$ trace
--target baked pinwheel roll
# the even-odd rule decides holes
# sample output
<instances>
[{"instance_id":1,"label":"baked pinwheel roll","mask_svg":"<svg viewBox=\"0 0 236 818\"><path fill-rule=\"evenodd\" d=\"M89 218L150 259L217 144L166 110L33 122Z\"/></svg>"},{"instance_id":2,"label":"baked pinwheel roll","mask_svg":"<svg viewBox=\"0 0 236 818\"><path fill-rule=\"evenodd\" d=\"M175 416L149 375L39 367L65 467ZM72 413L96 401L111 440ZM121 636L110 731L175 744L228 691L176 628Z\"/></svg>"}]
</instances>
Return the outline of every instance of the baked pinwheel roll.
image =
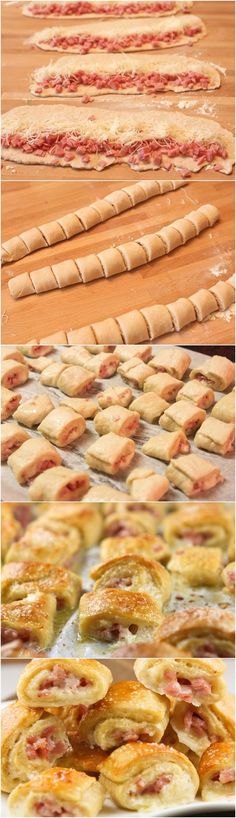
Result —
<instances>
[{"instance_id":1,"label":"baked pinwheel roll","mask_svg":"<svg viewBox=\"0 0 236 818\"><path fill-rule=\"evenodd\" d=\"M190 376L190 380L195 379L205 382L208 386L217 391L225 391L234 381L234 364L228 359L222 356L214 355L202 364L191 371Z\"/></svg>"},{"instance_id":2,"label":"baked pinwheel roll","mask_svg":"<svg viewBox=\"0 0 236 818\"><path fill-rule=\"evenodd\" d=\"M19 700L28 707L55 707L69 705L84 705L88 707L103 698L106 694L112 682L112 673L106 666L95 660L75 659L36 659L28 663L18 682L17 693Z\"/></svg>"},{"instance_id":3,"label":"baked pinwheel roll","mask_svg":"<svg viewBox=\"0 0 236 818\"><path fill-rule=\"evenodd\" d=\"M79 609L79 632L82 639L94 639L111 643L121 641L132 642L137 636L141 640L150 638L162 620L161 610L158 604L146 593L137 593L107 588L97 591L86 593L81 598Z\"/></svg>"},{"instance_id":4,"label":"baked pinwheel roll","mask_svg":"<svg viewBox=\"0 0 236 818\"><path fill-rule=\"evenodd\" d=\"M168 546L161 537L147 533L145 534L131 536L127 535L114 537L109 537L101 541L101 558L105 562L114 558L130 555L144 556L148 560L156 560L159 562L167 562L170 552Z\"/></svg>"},{"instance_id":5,"label":"baked pinwheel roll","mask_svg":"<svg viewBox=\"0 0 236 818\"><path fill-rule=\"evenodd\" d=\"M224 669L224 662L220 659L199 659L195 658L181 659L168 659L136 659L134 666L134 672L139 682L149 689L161 695L165 695L169 698L187 702L199 707L202 703L206 705L218 700L225 694Z\"/></svg>"},{"instance_id":6,"label":"baked pinwheel roll","mask_svg":"<svg viewBox=\"0 0 236 818\"><path fill-rule=\"evenodd\" d=\"M106 791L119 806L132 810L159 810L172 805L193 802L199 786L199 779L196 769L185 755L170 747L153 743L149 744L138 742L128 744L115 750L100 766L101 774L100 780Z\"/></svg>"},{"instance_id":7,"label":"baked pinwheel roll","mask_svg":"<svg viewBox=\"0 0 236 818\"><path fill-rule=\"evenodd\" d=\"M231 741L215 742L204 752L200 760L199 769L201 796L204 801L213 801L223 799L234 795L235 789L235 746L232 740Z\"/></svg>"},{"instance_id":8,"label":"baked pinwheel roll","mask_svg":"<svg viewBox=\"0 0 236 818\"><path fill-rule=\"evenodd\" d=\"M20 537L22 533L22 527L18 520L14 517L14 506L10 503L3 503L1 507L2 514L1 527L1 550L3 559L5 558L9 549L14 542L17 548L17 541Z\"/></svg>"},{"instance_id":9,"label":"baked pinwheel roll","mask_svg":"<svg viewBox=\"0 0 236 818\"><path fill-rule=\"evenodd\" d=\"M206 417L206 412L192 403L191 401L181 400L168 407L161 417L159 423L162 428L168 431L183 431L188 436L193 436Z\"/></svg>"},{"instance_id":10,"label":"baked pinwheel roll","mask_svg":"<svg viewBox=\"0 0 236 818\"><path fill-rule=\"evenodd\" d=\"M56 525L60 527L67 526L70 530L72 526L77 533L77 540L80 535L82 546L86 548L97 544L101 539L103 528L103 523L100 508L78 502L71 505L67 503L55 503L49 505L47 513L41 517L41 524Z\"/></svg>"},{"instance_id":11,"label":"baked pinwheel roll","mask_svg":"<svg viewBox=\"0 0 236 818\"><path fill-rule=\"evenodd\" d=\"M169 403L161 398L154 392L150 391L140 396L134 400L130 406L130 409L139 413L140 417L149 423L158 423L159 418L168 407Z\"/></svg>"},{"instance_id":12,"label":"baked pinwheel roll","mask_svg":"<svg viewBox=\"0 0 236 818\"><path fill-rule=\"evenodd\" d=\"M118 360L115 354L102 352L90 358L89 360L85 362L85 368L94 373L94 377L104 379L109 378L115 374L118 367Z\"/></svg>"},{"instance_id":13,"label":"baked pinwheel roll","mask_svg":"<svg viewBox=\"0 0 236 818\"><path fill-rule=\"evenodd\" d=\"M24 534L18 541L11 544L7 552L6 559L6 563L13 562L26 562L49 563L56 565L63 565L64 567L72 570L77 567L81 553L81 540L79 532L76 528L59 521L51 519L40 519L28 526Z\"/></svg>"},{"instance_id":14,"label":"baked pinwheel roll","mask_svg":"<svg viewBox=\"0 0 236 818\"><path fill-rule=\"evenodd\" d=\"M151 561L141 556L131 554L118 557L94 567L91 572L91 577L95 582L94 591L106 588L120 588L128 591L141 592L145 591L158 601L159 605L163 605L169 598L171 591L171 581L169 573L162 565L157 562Z\"/></svg>"},{"instance_id":15,"label":"baked pinwheel roll","mask_svg":"<svg viewBox=\"0 0 236 818\"><path fill-rule=\"evenodd\" d=\"M224 569L222 573L222 578L225 586L227 590L230 594L234 595L235 589L235 562L230 562Z\"/></svg>"},{"instance_id":16,"label":"baked pinwheel roll","mask_svg":"<svg viewBox=\"0 0 236 818\"><path fill-rule=\"evenodd\" d=\"M25 383L28 378L28 367L25 362L22 363L15 360L7 359L2 361L1 368L1 385L6 388L11 389Z\"/></svg>"},{"instance_id":17,"label":"baked pinwheel roll","mask_svg":"<svg viewBox=\"0 0 236 818\"><path fill-rule=\"evenodd\" d=\"M212 417L208 417L202 424L196 435L195 434L194 442L197 448L203 449L224 456L227 454L232 453L234 446L235 432L233 423L227 423Z\"/></svg>"},{"instance_id":18,"label":"baked pinwheel roll","mask_svg":"<svg viewBox=\"0 0 236 818\"><path fill-rule=\"evenodd\" d=\"M10 795L8 801L8 807L12 816L31 816L53 815L82 816L97 816L102 809L104 796L102 787L98 781L82 772L67 768L54 767L35 776L28 782L17 786Z\"/></svg>"},{"instance_id":19,"label":"baked pinwheel roll","mask_svg":"<svg viewBox=\"0 0 236 818\"><path fill-rule=\"evenodd\" d=\"M164 538L171 547L179 546L184 547L192 545L221 548L225 553L234 538L233 521L230 515L222 504L207 503L185 503L175 512L165 517L162 524Z\"/></svg>"},{"instance_id":20,"label":"baked pinwheel roll","mask_svg":"<svg viewBox=\"0 0 236 818\"><path fill-rule=\"evenodd\" d=\"M68 406L80 415L85 419L93 419L98 409L96 402L94 400L87 398L74 398L66 397L60 400L60 406Z\"/></svg>"},{"instance_id":21,"label":"baked pinwheel roll","mask_svg":"<svg viewBox=\"0 0 236 818\"><path fill-rule=\"evenodd\" d=\"M195 379L187 382L179 391L176 397L176 401L183 400L187 400L191 401L199 407L206 410L214 403L215 398L213 390L199 381Z\"/></svg>"},{"instance_id":22,"label":"baked pinwheel roll","mask_svg":"<svg viewBox=\"0 0 236 818\"><path fill-rule=\"evenodd\" d=\"M135 435L139 427L140 419L139 414L119 405L113 405L97 413L95 417L94 424L96 432L100 435L103 435L112 432L122 436L131 437Z\"/></svg>"},{"instance_id":23,"label":"baked pinwheel roll","mask_svg":"<svg viewBox=\"0 0 236 818\"><path fill-rule=\"evenodd\" d=\"M111 406L117 405L127 408L131 402L133 396L130 387L111 386L102 392L98 393L96 397L100 408L105 409Z\"/></svg>"},{"instance_id":24,"label":"baked pinwheel roll","mask_svg":"<svg viewBox=\"0 0 236 818\"><path fill-rule=\"evenodd\" d=\"M48 716L39 709L28 709L19 702L15 702L4 709L2 715L2 749L3 775L2 786L5 791L9 792L20 782L26 781L37 773L54 765L61 757L72 749L62 721L54 715Z\"/></svg>"},{"instance_id":25,"label":"baked pinwheel roll","mask_svg":"<svg viewBox=\"0 0 236 818\"><path fill-rule=\"evenodd\" d=\"M20 448L25 441L30 439L30 435L17 424L13 422L3 424L1 428L1 461L5 461L18 449Z\"/></svg>"},{"instance_id":26,"label":"baked pinwheel roll","mask_svg":"<svg viewBox=\"0 0 236 818\"><path fill-rule=\"evenodd\" d=\"M131 496L138 500L152 501L161 499L163 496L169 489L169 482L165 476L156 473L155 470L146 468L135 468L128 476L126 483L129 488L130 488Z\"/></svg>"},{"instance_id":27,"label":"baked pinwheel roll","mask_svg":"<svg viewBox=\"0 0 236 818\"><path fill-rule=\"evenodd\" d=\"M62 392L70 397L75 397L79 395L85 391L88 391L92 386L96 378L95 374L91 372L90 373L84 368L80 366L74 366L73 365L64 367L57 379L56 387L62 391Z\"/></svg>"},{"instance_id":28,"label":"baked pinwheel roll","mask_svg":"<svg viewBox=\"0 0 236 818\"><path fill-rule=\"evenodd\" d=\"M182 491L187 496L191 497L203 492L211 490L219 483L223 482L224 478L219 468L211 462L193 453L185 455L181 455L177 460L172 459L166 470L166 476L171 483Z\"/></svg>"},{"instance_id":29,"label":"baked pinwheel roll","mask_svg":"<svg viewBox=\"0 0 236 818\"><path fill-rule=\"evenodd\" d=\"M22 443L21 447L8 457L8 464L12 470L17 481L21 484L27 483L31 479L35 477L42 472L55 466L59 466L61 462L61 457L54 447L48 442L38 438L31 438Z\"/></svg>"},{"instance_id":30,"label":"baked pinwheel roll","mask_svg":"<svg viewBox=\"0 0 236 818\"><path fill-rule=\"evenodd\" d=\"M208 705L203 704L198 707L183 701L175 703L174 711L171 716L170 723L178 737L179 741L183 743L198 756L201 757L203 753L213 742L233 738L235 733L234 712L234 697L230 694L226 693L223 699Z\"/></svg>"},{"instance_id":31,"label":"baked pinwheel roll","mask_svg":"<svg viewBox=\"0 0 236 818\"><path fill-rule=\"evenodd\" d=\"M62 567L43 563L29 562L14 562L5 564L2 570L2 598L3 602L10 602L21 599L38 591L45 593L53 594L56 598L58 609L68 608L71 609L75 608L81 594L82 588L81 578L76 574L69 571Z\"/></svg>"},{"instance_id":32,"label":"baked pinwheel roll","mask_svg":"<svg viewBox=\"0 0 236 818\"><path fill-rule=\"evenodd\" d=\"M168 462L169 461L178 454L186 453L190 451L190 445L184 432L180 431L173 432L161 432L151 438L143 444L142 449L143 453L152 457L158 459Z\"/></svg>"},{"instance_id":33,"label":"baked pinwheel roll","mask_svg":"<svg viewBox=\"0 0 236 818\"><path fill-rule=\"evenodd\" d=\"M39 432L53 443L58 446L63 448L69 445L79 438L83 433L86 427L85 419L68 406L60 406L50 411L37 428Z\"/></svg>"},{"instance_id":34,"label":"baked pinwheel roll","mask_svg":"<svg viewBox=\"0 0 236 818\"><path fill-rule=\"evenodd\" d=\"M18 650L22 651L29 646L35 646L41 649L46 649L52 641L54 629L54 620L56 609L56 600L53 594L37 592L30 594L25 598L1 605L1 620L2 628L1 637L4 656L11 656L14 651Z\"/></svg>"},{"instance_id":35,"label":"baked pinwheel roll","mask_svg":"<svg viewBox=\"0 0 236 818\"><path fill-rule=\"evenodd\" d=\"M233 391L225 395L218 401L217 401L212 410L211 415L219 420L223 421L227 423L234 423L235 419L235 395L234 391Z\"/></svg>"},{"instance_id":36,"label":"baked pinwheel roll","mask_svg":"<svg viewBox=\"0 0 236 818\"><path fill-rule=\"evenodd\" d=\"M20 404L17 409L14 413L14 419L29 428L32 428L39 425L50 412L54 409L54 405L50 398L45 394L39 394Z\"/></svg>"},{"instance_id":37,"label":"baked pinwheel roll","mask_svg":"<svg viewBox=\"0 0 236 818\"><path fill-rule=\"evenodd\" d=\"M154 534L156 533L159 521L153 510L153 502L152 507L145 503L138 503L133 500L129 502L115 507L115 512L113 505L112 510L109 506L104 522L104 536L134 536L146 532Z\"/></svg>"},{"instance_id":38,"label":"baked pinwheel roll","mask_svg":"<svg viewBox=\"0 0 236 818\"><path fill-rule=\"evenodd\" d=\"M82 497L88 490L90 481L88 473L78 470L78 471L62 466L56 466L45 471L37 476L33 481L29 489L29 496L31 500L38 501L56 500L59 501L75 501ZM63 431L64 438L65 436Z\"/></svg>"},{"instance_id":39,"label":"baked pinwheel roll","mask_svg":"<svg viewBox=\"0 0 236 818\"><path fill-rule=\"evenodd\" d=\"M223 563L222 558L222 552L220 548L213 548L209 549L208 547L194 545L184 549L176 549L168 565L168 570L176 574L181 575L181 579L188 583L191 587L205 586L215 586L219 585L222 572Z\"/></svg>"},{"instance_id":40,"label":"baked pinwheel roll","mask_svg":"<svg viewBox=\"0 0 236 818\"><path fill-rule=\"evenodd\" d=\"M130 741L135 742L140 741L145 742L154 741L159 742L164 734L169 718L169 702L166 698L147 690L136 681L123 681L113 684L103 700L99 702L91 708L80 722L77 735L78 741L85 741L93 747L98 746L104 751L111 750Z\"/></svg>"},{"instance_id":41,"label":"baked pinwheel roll","mask_svg":"<svg viewBox=\"0 0 236 818\"><path fill-rule=\"evenodd\" d=\"M21 395L12 391L5 387L1 387L1 422L11 417L16 410L19 405L21 399Z\"/></svg>"},{"instance_id":42,"label":"baked pinwheel roll","mask_svg":"<svg viewBox=\"0 0 236 818\"><path fill-rule=\"evenodd\" d=\"M181 380L186 372L191 362L191 358L186 350L176 347L160 347L157 352L154 358L151 357L150 364L156 371L161 373L165 372L177 379Z\"/></svg>"},{"instance_id":43,"label":"baked pinwheel roll","mask_svg":"<svg viewBox=\"0 0 236 818\"><path fill-rule=\"evenodd\" d=\"M150 391L156 392L159 396L159 397L168 402L174 401L176 398L178 392L181 388L183 384L183 381L177 379L165 372L158 372L158 373L147 378L144 383L143 389L145 393Z\"/></svg>"},{"instance_id":44,"label":"baked pinwheel roll","mask_svg":"<svg viewBox=\"0 0 236 818\"><path fill-rule=\"evenodd\" d=\"M209 657L212 662L212 657L234 657L234 651L235 630L234 615L230 610L222 609L215 607L204 607L200 608L190 608L167 615L158 632L158 638L162 641L168 642L184 651L187 655L195 657ZM223 693L219 692L219 698Z\"/></svg>"},{"instance_id":45,"label":"baked pinwheel roll","mask_svg":"<svg viewBox=\"0 0 236 818\"><path fill-rule=\"evenodd\" d=\"M123 437L113 432L106 433L92 443L85 453L85 459L89 466L94 469L112 475L127 468L134 456L135 452L135 443L127 437Z\"/></svg>"}]
</instances>

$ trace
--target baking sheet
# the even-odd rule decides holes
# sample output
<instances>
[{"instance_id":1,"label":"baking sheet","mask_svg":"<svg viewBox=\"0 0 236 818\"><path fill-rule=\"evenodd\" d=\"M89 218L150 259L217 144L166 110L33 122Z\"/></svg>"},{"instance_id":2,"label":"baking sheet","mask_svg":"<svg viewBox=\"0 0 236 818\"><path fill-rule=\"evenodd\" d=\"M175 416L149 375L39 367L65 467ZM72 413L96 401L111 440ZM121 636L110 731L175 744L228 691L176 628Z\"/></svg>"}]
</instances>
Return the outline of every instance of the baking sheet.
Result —
<instances>
[{"instance_id":1,"label":"baking sheet","mask_svg":"<svg viewBox=\"0 0 236 818\"><path fill-rule=\"evenodd\" d=\"M141 421L140 430L134 438L136 445L136 453L128 469L120 474L113 477L90 469L84 459L84 454L87 449L98 436L94 430L93 421L86 421L86 431L80 439L66 449L61 449L57 447L62 457L62 464L73 469L81 468L90 474L91 485L99 485L110 486L127 493L126 479L130 471L137 467L152 467L158 474L163 475L168 464L145 455L140 451L144 442L157 433L160 428L157 424L151 424ZM224 482L217 485L213 490L199 494L194 499L200 500L229 501L234 500L234 454L224 457L198 449L193 446L191 437L191 450L220 468L224 478ZM27 487L19 485L9 467L5 463L2 467L2 501L25 501L29 499ZM22 394L24 401L37 393L46 392L57 405L64 395L57 389L42 386L39 382L39 375L30 371L30 380L25 384L15 390ZM111 378L102 380L97 379L95 385L85 396L95 397L98 392L103 391L110 386L124 385L124 380L117 374ZM185 495L171 485L169 490L162 500L169 501L183 501L187 499ZM190 351L191 359L191 368L196 368L208 358L200 352ZM58 346L51 357L58 360L64 347ZM152 358L156 355L159 346L152 345ZM134 397L139 396L143 391L132 388ZM39 437L37 431L29 430L33 437ZM216 399L221 398L223 393L215 392ZM184 382L188 381L189 370L183 378ZM214 354L214 348L211 348L212 354ZM232 385L227 391L231 391Z\"/></svg>"}]
</instances>

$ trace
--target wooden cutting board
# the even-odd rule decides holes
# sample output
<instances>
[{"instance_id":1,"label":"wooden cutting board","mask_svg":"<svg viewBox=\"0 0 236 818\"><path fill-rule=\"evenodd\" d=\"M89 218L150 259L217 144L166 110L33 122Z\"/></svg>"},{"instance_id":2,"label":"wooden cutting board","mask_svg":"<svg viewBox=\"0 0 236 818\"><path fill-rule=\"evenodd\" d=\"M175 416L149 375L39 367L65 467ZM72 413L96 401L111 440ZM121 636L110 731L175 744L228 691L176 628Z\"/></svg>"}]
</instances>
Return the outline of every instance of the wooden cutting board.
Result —
<instances>
[{"instance_id":1,"label":"wooden cutting board","mask_svg":"<svg viewBox=\"0 0 236 818\"><path fill-rule=\"evenodd\" d=\"M215 3L206 1L194 3L192 12L202 18L207 28L207 36L190 47L172 48L157 53L171 55L187 55L212 62L223 67L222 82L221 88L215 91L178 94L171 92L154 97L145 95L135 96L115 95L94 97L94 102L86 107L92 109L98 107L102 109L109 107L109 111L128 111L132 117L132 110L150 111L153 116L158 116L159 111L183 112L184 115L213 118L226 128L232 131L234 122L234 70L233 66L234 40L234 3L228 0L219 1ZM23 2L11 4L2 3L3 11L3 110L5 111L22 104L40 104L36 98L30 95L29 82L32 71L38 67L48 64L51 60L55 60L62 55L56 52L45 52L34 50L26 42L31 35L40 29L57 25L57 21L28 18L23 16L21 7ZM137 180L140 173L123 164L109 167L102 172L82 170L35 165L19 165L5 161L3 165L2 175L4 179L12 179L12 166L17 180L62 180L94 178L119 180L128 179ZM203 169L198 175L198 179L222 179L221 174ZM142 178L163 178L163 170L142 172ZM64 98L67 105L81 105L81 97L71 100ZM62 20L61 24L67 26L77 22ZM172 178L179 178L178 173L172 173ZM51 105L52 99L42 101ZM180 102L184 102L184 108L179 108Z\"/></svg>"},{"instance_id":2,"label":"wooden cutting board","mask_svg":"<svg viewBox=\"0 0 236 818\"><path fill-rule=\"evenodd\" d=\"M47 249L41 250L13 264L5 265L2 270L3 343L23 343L36 337L42 338L56 331L74 329L110 316L115 316L134 308L138 308L155 303L169 303L181 296L189 296L202 287L210 287L218 281L217 272L224 280L234 273L233 206L234 191L232 182L208 183L194 181L174 192L156 197L78 236ZM46 265L100 251L105 248L157 230L166 224L207 202L215 204L220 209L220 220L213 228L202 232L200 236L165 256L134 271L107 279L98 280L86 285L79 285L32 296L15 301L10 295L7 284L10 276L36 269ZM86 205L120 187L122 183L94 182L82 182L78 185L72 182L17 182L12 178L11 183L3 183L3 241L32 226L52 220L65 213ZM214 317L202 324L196 323L177 333L161 337L159 343L220 344L234 343L234 322L228 311L226 316Z\"/></svg>"}]
</instances>

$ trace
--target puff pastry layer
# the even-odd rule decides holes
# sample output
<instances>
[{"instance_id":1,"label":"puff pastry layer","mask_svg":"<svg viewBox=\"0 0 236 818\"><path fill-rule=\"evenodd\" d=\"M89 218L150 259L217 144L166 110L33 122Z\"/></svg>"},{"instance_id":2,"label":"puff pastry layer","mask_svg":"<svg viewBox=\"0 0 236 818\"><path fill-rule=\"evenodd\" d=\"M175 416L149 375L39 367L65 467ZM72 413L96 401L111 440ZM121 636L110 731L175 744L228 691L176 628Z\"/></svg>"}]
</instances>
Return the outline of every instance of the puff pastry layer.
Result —
<instances>
[{"instance_id":1,"label":"puff pastry layer","mask_svg":"<svg viewBox=\"0 0 236 818\"><path fill-rule=\"evenodd\" d=\"M42 707L57 707L61 705L84 705L89 706L105 696L112 682L112 675L109 669L96 660L64 659L44 659L39 662L34 660L27 664L17 686L18 699L27 706Z\"/></svg>"},{"instance_id":2,"label":"puff pastry layer","mask_svg":"<svg viewBox=\"0 0 236 818\"><path fill-rule=\"evenodd\" d=\"M9 796L8 803L11 816L35 816L42 815L42 811L51 815L60 813L69 816L73 815L96 816L101 811L103 803L103 791L100 783L84 773L71 769L62 769L58 766L53 768L35 776L31 781L24 784L19 784Z\"/></svg>"}]
</instances>

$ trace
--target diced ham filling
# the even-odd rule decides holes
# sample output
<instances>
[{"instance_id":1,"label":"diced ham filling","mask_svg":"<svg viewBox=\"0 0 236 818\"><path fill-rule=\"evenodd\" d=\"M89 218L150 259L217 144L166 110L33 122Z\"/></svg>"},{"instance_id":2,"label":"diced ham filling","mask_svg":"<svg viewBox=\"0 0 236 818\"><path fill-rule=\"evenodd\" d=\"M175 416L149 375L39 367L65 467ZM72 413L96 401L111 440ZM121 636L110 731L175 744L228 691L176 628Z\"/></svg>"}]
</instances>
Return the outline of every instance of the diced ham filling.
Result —
<instances>
[{"instance_id":1,"label":"diced ham filling","mask_svg":"<svg viewBox=\"0 0 236 818\"><path fill-rule=\"evenodd\" d=\"M115 730L112 734L112 738L117 745L120 745L128 742L135 741L142 741L144 742L149 741L153 734L153 731L147 729L145 732L142 728L139 732L138 726L136 730L134 728L126 731L119 730Z\"/></svg>"},{"instance_id":2,"label":"diced ham filling","mask_svg":"<svg viewBox=\"0 0 236 818\"><path fill-rule=\"evenodd\" d=\"M140 92L153 93L164 90L170 83L172 88L174 86L180 86L186 89L191 89L197 87L204 89L208 88L210 81L208 76L195 72L190 71L177 74L161 74L154 71L149 73L127 72L112 74L104 74L92 72L79 71L72 75L53 75L38 83L35 92L40 95L43 91L50 88L54 89L55 93L60 94L64 91L72 93L76 92L80 86L92 86L98 89L112 89L114 92L134 87Z\"/></svg>"},{"instance_id":3,"label":"diced ham filling","mask_svg":"<svg viewBox=\"0 0 236 818\"><path fill-rule=\"evenodd\" d=\"M207 532L198 532L191 529L183 529L178 535L178 539L190 541L192 545L200 546L204 544L205 544L206 541L212 537L212 533L211 531Z\"/></svg>"},{"instance_id":4,"label":"diced ham filling","mask_svg":"<svg viewBox=\"0 0 236 818\"><path fill-rule=\"evenodd\" d=\"M80 136L79 132L69 133L56 133L36 133L30 138L20 133L10 134L2 136L2 142L3 148L14 148L24 153L42 157L49 154L55 163L61 158L68 162L80 157L84 164L90 163L92 155L101 154L106 157L118 160L126 159L132 165L137 166L144 163L151 164L157 168L161 167L166 155L170 158L183 157L194 159L199 167L207 163L213 163L217 156L226 159L228 155L226 149L217 142L207 144L196 140L188 142L179 142L171 137L142 140L134 142L129 145L122 144L110 139L100 140L90 137ZM106 374L101 377L108 376L106 366Z\"/></svg>"},{"instance_id":5,"label":"diced ham filling","mask_svg":"<svg viewBox=\"0 0 236 818\"><path fill-rule=\"evenodd\" d=\"M106 587L117 588L127 588L132 586L132 578L129 576L125 576L115 579L108 579L106 583Z\"/></svg>"},{"instance_id":6,"label":"diced ham filling","mask_svg":"<svg viewBox=\"0 0 236 818\"><path fill-rule=\"evenodd\" d=\"M176 6L176 2L146 2L142 2L139 0L139 2L128 2L125 4L117 2L112 4L112 9L109 2L100 3L86 2L50 3L34 3L31 8L32 15L41 17L48 16L56 17L65 16L79 16L96 13L96 15L106 15L110 16L111 10L114 17L120 17L128 15L138 15L141 13L151 15L160 12L164 12L174 11Z\"/></svg>"},{"instance_id":7,"label":"diced ham filling","mask_svg":"<svg viewBox=\"0 0 236 818\"><path fill-rule=\"evenodd\" d=\"M80 487L82 489L84 485L84 477L83 479L75 478L77 479L70 480L66 485L62 487L59 493L58 500L69 500L73 499L72 496L74 494L78 495L76 494L80 491Z\"/></svg>"},{"instance_id":8,"label":"diced ham filling","mask_svg":"<svg viewBox=\"0 0 236 818\"><path fill-rule=\"evenodd\" d=\"M23 629L17 630L10 628L4 628L3 626L1 633L1 638L2 644L6 644L11 643L16 640L23 642L28 642L30 639L30 633L27 629Z\"/></svg>"},{"instance_id":9,"label":"diced ham filling","mask_svg":"<svg viewBox=\"0 0 236 818\"><path fill-rule=\"evenodd\" d=\"M22 441L15 438L14 441L3 444L2 445L2 459L7 460L11 453L12 453L18 449L21 445Z\"/></svg>"},{"instance_id":10,"label":"diced ham filling","mask_svg":"<svg viewBox=\"0 0 236 818\"><path fill-rule=\"evenodd\" d=\"M72 810L68 811L57 802L58 801L50 797L46 797L39 801L34 803L34 809L36 814L43 817L48 818L49 815L52 818L60 818L60 816L73 816Z\"/></svg>"},{"instance_id":11,"label":"diced ham filling","mask_svg":"<svg viewBox=\"0 0 236 818\"><path fill-rule=\"evenodd\" d=\"M45 40L41 40L39 44L48 46L53 49L66 50L70 51L74 49L81 54L86 54L93 50L105 51L113 53L131 50L144 49L148 47L151 49L159 49L161 43L167 44L174 43L185 37L191 38L198 34L202 31L201 27L195 27L187 26L181 30L171 31L163 33L141 33L143 34L135 33L116 37L104 37L87 33L75 34L72 36L55 34Z\"/></svg>"},{"instance_id":12,"label":"diced ham filling","mask_svg":"<svg viewBox=\"0 0 236 818\"><path fill-rule=\"evenodd\" d=\"M208 643L207 643L195 648L193 655L193 657L198 658L203 657L208 658L223 656L227 656L227 653L222 652L224 653L221 654L215 646Z\"/></svg>"},{"instance_id":13,"label":"diced ham filling","mask_svg":"<svg viewBox=\"0 0 236 818\"><path fill-rule=\"evenodd\" d=\"M7 377L7 387L12 387L18 385L19 381L19 377L17 373L13 373L11 376L10 373Z\"/></svg>"},{"instance_id":14,"label":"diced ham filling","mask_svg":"<svg viewBox=\"0 0 236 818\"><path fill-rule=\"evenodd\" d=\"M122 626L118 623L114 623L110 626L99 629L98 636L102 641L111 642L117 641L126 637L127 629L131 633L135 635L138 630L138 625L132 624L127 628Z\"/></svg>"},{"instance_id":15,"label":"diced ham filling","mask_svg":"<svg viewBox=\"0 0 236 818\"><path fill-rule=\"evenodd\" d=\"M112 523L108 526L107 533L108 536L114 537L118 536L122 537L131 536L136 536L137 534L137 530L136 526L132 527L132 524L127 522L118 521Z\"/></svg>"},{"instance_id":16,"label":"diced ham filling","mask_svg":"<svg viewBox=\"0 0 236 818\"><path fill-rule=\"evenodd\" d=\"M47 727L42 731L40 736L28 736L26 743L26 754L28 759L33 760L42 759L50 762L54 762L58 756L63 755L67 749L67 745L63 740L56 737L55 733L55 729L52 725Z\"/></svg>"},{"instance_id":17,"label":"diced ham filling","mask_svg":"<svg viewBox=\"0 0 236 818\"><path fill-rule=\"evenodd\" d=\"M161 774L151 783L147 784L144 779L140 778L136 781L135 788L135 793L132 794L141 795L147 794L145 795L159 794L165 786L171 782L173 776L165 774Z\"/></svg>"},{"instance_id":18,"label":"diced ham filling","mask_svg":"<svg viewBox=\"0 0 236 818\"><path fill-rule=\"evenodd\" d=\"M234 769L225 769L216 774L212 777L212 781L215 781L220 783L223 784L234 782L235 778L235 773Z\"/></svg>"},{"instance_id":19,"label":"diced ham filling","mask_svg":"<svg viewBox=\"0 0 236 818\"><path fill-rule=\"evenodd\" d=\"M84 677L78 678L71 673L67 673L66 670L58 665L55 665L53 669L48 673L48 677L40 683L38 692L38 696L50 694L52 689L57 688L73 693L77 691L82 687L92 686L92 682Z\"/></svg>"},{"instance_id":20,"label":"diced ham filling","mask_svg":"<svg viewBox=\"0 0 236 818\"><path fill-rule=\"evenodd\" d=\"M193 697L200 696L202 697L207 696L211 693L211 684L202 678L197 678L190 680L181 678L177 679L177 674L173 671L169 671L167 670L164 675L165 686L164 691L167 695L185 701L192 702Z\"/></svg>"},{"instance_id":21,"label":"diced ham filling","mask_svg":"<svg viewBox=\"0 0 236 818\"><path fill-rule=\"evenodd\" d=\"M233 589L235 585L235 569L230 569L228 572L228 578L230 586L232 586Z\"/></svg>"},{"instance_id":22,"label":"diced ham filling","mask_svg":"<svg viewBox=\"0 0 236 818\"><path fill-rule=\"evenodd\" d=\"M202 737L207 735L207 725L204 719L190 707L186 711L184 717L184 726L186 730L194 732L197 736Z\"/></svg>"}]
</instances>

